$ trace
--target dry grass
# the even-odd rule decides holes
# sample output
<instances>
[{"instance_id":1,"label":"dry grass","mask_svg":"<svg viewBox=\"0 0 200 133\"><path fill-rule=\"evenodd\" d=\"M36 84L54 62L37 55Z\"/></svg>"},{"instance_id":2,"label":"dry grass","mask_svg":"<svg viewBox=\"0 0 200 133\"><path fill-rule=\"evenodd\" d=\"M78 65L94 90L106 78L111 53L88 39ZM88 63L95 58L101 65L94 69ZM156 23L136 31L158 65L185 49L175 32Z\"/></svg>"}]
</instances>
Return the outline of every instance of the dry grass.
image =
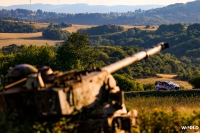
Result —
<instances>
[{"instance_id":1,"label":"dry grass","mask_svg":"<svg viewBox=\"0 0 200 133\"><path fill-rule=\"evenodd\" d=\"M126 29L124 30L127 30L131 28L138 28L144 30L157 30L158 26L151 26L151 27L147 29L146 26L140 26L126 25L119 25L122 26Z\"/></svg>"},{"instance_id":2,"label":"dry grass","mask_svg":"<svg viewBox=\"0 0 200 133\"><path fill-rule=\"evenodd\" d=\"M24 44L29 45L33 44L36 45L40 46L45 44L48 43L50 45L54 45L59 42L63 42L63 40L49 40L42 37L42 33L40 32L36 33L0 33L0 48L4 46L7 46L11 44L22 45Z\"/></svg>"},{"instance_id":3,"label":"dry grass","mask_svg":"<svg viewBox=\"0 0 200 133\"><path fill-rule=\"evenodd\" d=\"M157 81L171 81L180 85L181 86L182 86L186 89L192 89L192 86L186 81L184 81L173 79L174 75L175 76L177 75L163 74L156 74L162 78L155 77L140 79L135 79L139 82L145 84L152 83L153 84Z\"/></svg>"},{"instance_id":4,"label":"dry grass","mask_svg":"<svg viewBox=\"0 0 200 133\"><path fill-rule=\"evenodd\" d=\"M157 76L159 76L163 78L167 78L171 79L175 77L176 76L178 75L172 74L157 74Z\"/></svg>"},{"instance_id":5,"label":"dry grass","mask_svg":"<svg viewBox=\"0 0 200 133\"><path fill-rule=\"evenodd\" d=\"M35 22L37 23L33 22L35 23L30 24L36 27L37 28L44 28L48 27L49 23L39 23Z\"/></svg>"},{"instance_id":6,"label":"dry grass","mask_svg":"<svg viewBox=\"0 0 200 133\"><path fill-rule=\"evenodd\" d=\"M42 37L42 33L40 32L36 32L38 33L0 33L0 38L1 40L6 39L4 40L9 39L31 39L29 38L35 39L39 39L39 37Z\"/></svg>"},{"instance_id":7,"label":"dry grass","mask_svg":"<svg viewBox=\"0 0 200 133\"><path fill-rule=\"evenodd\" d=\"M71 33L74 32L75 32L80 29L84 29L98 26L99 25L81 25L73 24L72 27L63 28L63 30L66 30Z\"/></svg>"}]
</instances>

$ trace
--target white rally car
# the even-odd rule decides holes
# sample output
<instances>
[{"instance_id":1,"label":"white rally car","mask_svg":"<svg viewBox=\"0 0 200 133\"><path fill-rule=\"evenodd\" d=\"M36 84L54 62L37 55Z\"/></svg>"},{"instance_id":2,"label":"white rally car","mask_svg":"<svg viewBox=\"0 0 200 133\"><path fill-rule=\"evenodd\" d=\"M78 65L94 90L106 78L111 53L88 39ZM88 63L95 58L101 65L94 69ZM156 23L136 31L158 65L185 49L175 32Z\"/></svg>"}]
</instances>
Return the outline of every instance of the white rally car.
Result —
<instances>
[{"instance_id":1,"label":"white rally car","mask_svg":"<svg viewBox=\"0 0 200 133\"><path fill-rule=\"evenodd\" d=\"M170 81L156 81L155 84L155 88L157 91L162 90L179 90L180 88L180 86L179 85L174 83Z\"/></svg>"}]
</instances>

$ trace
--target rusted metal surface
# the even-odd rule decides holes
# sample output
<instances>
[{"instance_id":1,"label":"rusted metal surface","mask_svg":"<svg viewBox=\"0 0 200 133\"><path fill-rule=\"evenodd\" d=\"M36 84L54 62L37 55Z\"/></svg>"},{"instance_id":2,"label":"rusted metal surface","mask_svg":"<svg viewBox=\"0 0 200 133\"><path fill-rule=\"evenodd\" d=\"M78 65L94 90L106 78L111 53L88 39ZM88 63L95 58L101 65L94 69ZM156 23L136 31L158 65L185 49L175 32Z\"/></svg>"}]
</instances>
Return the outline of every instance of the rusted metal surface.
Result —
<instances>
[{"instance_id":1,"label":"rusted metal surface","mask_svg":"<svg viewBox=\"0 0 200 133\"><path fill-rule=\"evenodd\" d=\"M124 93L116 84L116 82L111 73L123 68L135 62L152 55L168 47L168 43L159 43L158 45L141 52L137 53L132 56L110 65L102 68L102 69L85 70L85 71L74 70L63 72L58 71L54 72L49 67L43 66L45 67L36 68L27 64L22 64L10 69L8 74L9 82L4 89L0 92L0 96L4 98L4 101L0 99L0 103L5 102L8 109L15 112L19 117L52 117L68 116L66 117L79 116L77 117L73 117L75 122L76 128L78 132L92 132L92 130L96 129L100 132L112 133L113 132L130 132L130 127L136 125L137 113L136 109L128 112L124 103Z\"/></svg>"}]
</instances>

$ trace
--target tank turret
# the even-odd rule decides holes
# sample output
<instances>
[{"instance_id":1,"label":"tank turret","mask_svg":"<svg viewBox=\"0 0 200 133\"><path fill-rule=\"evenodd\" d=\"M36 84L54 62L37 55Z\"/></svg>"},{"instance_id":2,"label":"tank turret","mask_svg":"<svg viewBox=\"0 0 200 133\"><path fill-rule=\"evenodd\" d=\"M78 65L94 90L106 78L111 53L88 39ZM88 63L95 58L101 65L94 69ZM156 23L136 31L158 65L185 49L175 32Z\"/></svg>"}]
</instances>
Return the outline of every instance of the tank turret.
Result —
<instances>
[{"instance_id":1,"label":"tank turret","mask_svg":"<svg viewBox=\"0 0 200 133\"><path fill-rule=\"evenodd\" d=\"M7 76L9 80L9 82L13 82L21 79L26 77L28 75L33 73L37 73L38 71L39 70L35 67L29 64L20 64L18 65L14 66L16 67L11 67L8 69L8 73Z\"/></svg>"}]
</instances>

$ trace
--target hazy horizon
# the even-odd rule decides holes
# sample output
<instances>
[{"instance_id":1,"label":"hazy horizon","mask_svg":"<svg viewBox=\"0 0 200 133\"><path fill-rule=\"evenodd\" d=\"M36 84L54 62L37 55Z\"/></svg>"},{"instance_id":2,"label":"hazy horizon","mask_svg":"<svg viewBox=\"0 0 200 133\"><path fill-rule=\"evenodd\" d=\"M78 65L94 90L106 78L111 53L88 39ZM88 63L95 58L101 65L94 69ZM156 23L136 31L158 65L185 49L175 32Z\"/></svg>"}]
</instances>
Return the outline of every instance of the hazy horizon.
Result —
<instances>
[{"instance_id":1,"label":"hazy horizon","mask_svg":"<svg viewBox=\"0 0 200 133\"><path fill-rule=\"evenodd\" d=\"M83 3L81 4L96 5L106 5L110 6L117 5L150 5L154 4L159 5L166 5L178 3L186 3L195 0L167 0L169 1L163 0L150 0L152 1L144 0L137 1L123 0L124 1L118 0L113 1L101 0L67 0L69 1L61 0L49 0L45 2L46 1L41 2L41 0L31 0L31 3L34 4L50 4L54 5L63 4L78 4ZM30 0L21 0L19 1L7 0L5 1L1 1L0 6L10 6L15 5L30 4Z\"/></svg>"}]
</instances>

